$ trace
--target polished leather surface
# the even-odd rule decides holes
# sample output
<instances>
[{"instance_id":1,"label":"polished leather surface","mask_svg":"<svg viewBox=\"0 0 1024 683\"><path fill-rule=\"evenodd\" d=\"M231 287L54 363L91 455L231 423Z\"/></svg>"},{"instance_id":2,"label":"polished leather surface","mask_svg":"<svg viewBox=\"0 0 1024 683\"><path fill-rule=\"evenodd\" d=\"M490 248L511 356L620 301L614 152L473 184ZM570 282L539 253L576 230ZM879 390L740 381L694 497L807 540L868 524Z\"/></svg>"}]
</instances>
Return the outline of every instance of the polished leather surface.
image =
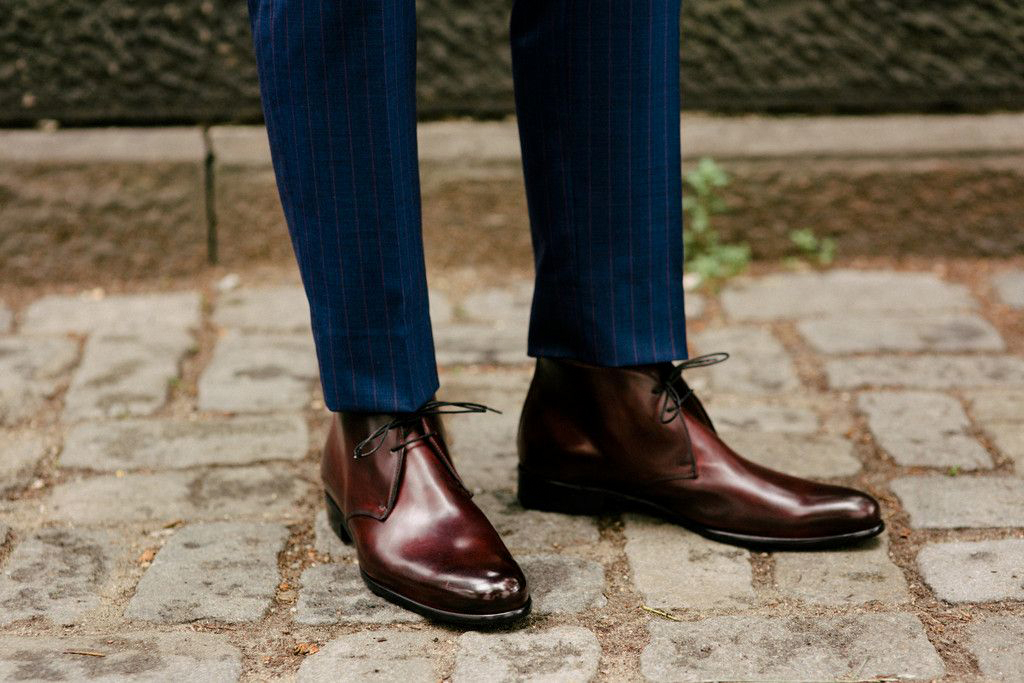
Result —
<instances>
[{"instance_id":1,"label":"polished leather surface","mask_svg":"<svg viewBox=\"0 0 1024 683\"><path fill-rule=\"evenodd\" d=\"M378 450L361 458L353 458L354 446L393 416L343 413L335 415L325 448L321 471L326 492L340 510L357 551L360 569L374 581L405 598L437 610L468 615L500 614L523 608L529 600L526 578L491 524L475 504L456 473L445 444L439 416L423 416L417 424L388 430ZM430 432L436 434L404 446L400 444Z\"/></svg>"},{"instance_id":2,"label":"polished leather surface","mask_svg":"<svg viewBox=\"0 0 1024 683\"><path fill-rule=\"evenodd\" d=\"M671 363L625 368L602 368L575 362L540 358L523 410L518 439L522 482L556 483L610 492L644 503L675 520L703 530L768 539L810 539L855 534L881 528L880 509L873 497L854 489L809 481L770 470L740 457L720 439L700 403L680 378L675 385L680 396L687 396L678 415L666 423L661 420L668 394L654 391L672 369Z\"/></svg>"}]
</instances>

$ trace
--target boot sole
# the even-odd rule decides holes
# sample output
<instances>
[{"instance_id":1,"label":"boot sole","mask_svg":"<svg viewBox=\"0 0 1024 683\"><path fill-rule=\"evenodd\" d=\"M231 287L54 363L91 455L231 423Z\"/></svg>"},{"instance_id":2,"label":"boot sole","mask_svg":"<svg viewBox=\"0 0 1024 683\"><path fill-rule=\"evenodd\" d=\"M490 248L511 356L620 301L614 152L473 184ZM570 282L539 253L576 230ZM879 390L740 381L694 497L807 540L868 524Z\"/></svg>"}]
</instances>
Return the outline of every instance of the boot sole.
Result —
<instances>
[{"instance_id":1,"label":"boot sole","mask_svg":"<svg viewBox=\"0 0 1024 683\"><path fill-rule=\"evenodd\" d=\"M514 610L504 612L487 614L465 613L443 610L420 603L385 586L368 575L360 567L360 574L365 584L375 595L432 620L465 627L482 628L499 627L522 619L530 612L533 598L528 598L523 606ZM325 502L329 526L342 542L348 545L352 545L352 538L340 510L329 494L325 493Z\"/></svg>"},{"instance_id":2,"label":"boot sole","mask_svg":"<svg viewBox=\"0 0 1024 683\"><path fill-rule=\"evenodd\" d=\"M818 537L795 538L749 535L713 529L694 522L656 504L626 494L599 488L582 486L540 479L525 474L520 470L518 482L518 499L523 508L577 515L611 514L627 511L640 511L681 526L712 540L757 550L804 550L834 548L854 544L878 535L886 528L884 522L866 530Z\"/></svg>"}]
</instances>

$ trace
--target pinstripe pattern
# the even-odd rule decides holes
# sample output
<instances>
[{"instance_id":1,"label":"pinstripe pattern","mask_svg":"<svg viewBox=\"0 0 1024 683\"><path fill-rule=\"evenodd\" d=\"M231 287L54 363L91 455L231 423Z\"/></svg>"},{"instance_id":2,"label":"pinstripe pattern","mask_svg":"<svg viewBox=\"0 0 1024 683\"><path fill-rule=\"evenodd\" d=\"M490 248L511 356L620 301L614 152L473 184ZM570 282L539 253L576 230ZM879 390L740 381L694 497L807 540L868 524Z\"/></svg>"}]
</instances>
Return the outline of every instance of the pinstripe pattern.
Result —
<instances>
[{"instance_id":1,"label":"pinstripe pattern","mask_svg":"<svg viewBox=\"0 0 1024 683\"><path fill-rule=\"evenodd\" d=\"M653 56L661 54L664 61L662 76L664 87L661 110L664 116L665 126L663 137L663 171L661 175L664 185L665 214L662 224L666 232L665 241L674 247L678 244L678 257L673 249L665 249L665 286L675 296L675 289L682 267L682 242L674 242L682 233L681 174L675 151L680 147L678 118L677 113L680 108L678 67L679 43L678 19L671 22L664 22L664 41L659 49L651 49L653 73ZM682 292L678 291L678 307L673 300L667 310L668 316L667 325L672 358L686 358L687 348L685 337L685 319L683 312ZM677 324L680 331L680 342L677 348L675 331ZM674 13L678 15L679 7L677 2Z\"/></svg>"},{"instance_id":2,"label":"pinstripe pattern","mask_svg":"<svg viewBox=\"0 0 1024 683\"><path fill-rule=\"evenodd\" d=\"M513 69L517 110L536 267L536 281L529 338L531 356L568 357L603 365L625 365L686 358L682 284L682 222L679 147L678 0L516 0L511 19ZM563 211L548 211L549 205L567 198L572 204Z\"/></svg>"},{"instance_id":3,"label":"pinstripe pattern","mask_svg":"<svg viewBox=\"0 0 1024 683\"><path fill-rule=\"evenodd\" d=\"M537 272L528 347L530 355L574 358L607 366L684 358L685 338L681 277L682 261L678 109L678 0L515 0L511 21L515 92ZM280 197L308 299L326 403L331 410L396 411L416 409L437 389L422 243L416 137L414 0L248 0L264 112Z\"/></svg>"},{"instance_id":4,"label":"pinstripe pattern","mask_svg":"<svg viewBox=\"0 0 1024 683\"><path fill-rule=\"evenodd\" d=\"M420 228L419 182L415 143L415 106L413 86L415 47L412 1L373 0L331 2L324 0L248 0L263 105L279 193L309 302L325 400L331 410L414 410L438 389L430 324Z\"/></svg>"}]
</instances>

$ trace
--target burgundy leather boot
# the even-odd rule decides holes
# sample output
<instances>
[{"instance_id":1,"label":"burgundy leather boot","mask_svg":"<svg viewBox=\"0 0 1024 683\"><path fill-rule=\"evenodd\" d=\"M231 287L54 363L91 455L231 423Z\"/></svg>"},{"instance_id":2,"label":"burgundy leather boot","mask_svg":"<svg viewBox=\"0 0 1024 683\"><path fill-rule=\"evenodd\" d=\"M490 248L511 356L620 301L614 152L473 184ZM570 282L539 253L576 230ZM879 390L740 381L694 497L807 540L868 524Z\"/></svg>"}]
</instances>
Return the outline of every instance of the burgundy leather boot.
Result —
<instances>
[{"instance_id":1,"label":"burgundy leather boot","mask_svg":"<svg viewBox=\"0 0 1024 683\"><path fill-rule=\"evenodd\" d=\"M372 592L392 602L436 620L476 627L504 624L528 614L531 603L525 577L490 522L478 508L456 472L446 447L439 414L453 412L482 412L488 408L475 404L430 401L414 413L387 415L344 413L335 415L323 455L322 472L329 522L342 541L355 544L362 577Z\"/></svg>"},{"instance_id":2,"label":"burgundy leather boot","mask_svg":"<svg viewBox=\"0 0 1024 683\"><path fill-rule=\"evenodd\" d=\"M657 515L718 541L765 549L801 549L841 545L874 536L884 529L877 500L863 492L786 475L752 463L732 451L719 437L700 402L680 376L683 369L723 361L727 354L712 354L674 365L670 362L624 368L597 367L573 361L539 358L523 409L519 429L519 499L523 507L576 514L590 514L635 509Z\"/></svg>"}]
</instances>

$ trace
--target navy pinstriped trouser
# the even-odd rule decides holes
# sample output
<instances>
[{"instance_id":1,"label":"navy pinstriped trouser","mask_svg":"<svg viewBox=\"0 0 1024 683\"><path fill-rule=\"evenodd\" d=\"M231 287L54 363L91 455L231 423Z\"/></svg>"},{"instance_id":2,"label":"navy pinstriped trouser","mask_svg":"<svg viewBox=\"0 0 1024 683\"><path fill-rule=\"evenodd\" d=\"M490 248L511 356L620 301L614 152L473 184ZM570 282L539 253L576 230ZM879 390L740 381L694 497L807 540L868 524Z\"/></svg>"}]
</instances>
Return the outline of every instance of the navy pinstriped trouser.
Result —
<instances>
[{"instance_id":1,"label":"navy pinstriped trouser","mask_svg":"<svg viewBox=\"0 0 1024 683\"><path fill-rule=\"evenodd\" d=\"M686 358L683 304L679 132L679 0L516 0L510 23L516 105L536 266L536 281L528 343L529 355L572 358L596 364L617 366ZM262 100L279 192L310 306L325 398L330 410L398 411L415 409L431 396L438 386L429 316L422 245L415 109L415 0L248 0Z\"/></svg>"}]
</instances>

